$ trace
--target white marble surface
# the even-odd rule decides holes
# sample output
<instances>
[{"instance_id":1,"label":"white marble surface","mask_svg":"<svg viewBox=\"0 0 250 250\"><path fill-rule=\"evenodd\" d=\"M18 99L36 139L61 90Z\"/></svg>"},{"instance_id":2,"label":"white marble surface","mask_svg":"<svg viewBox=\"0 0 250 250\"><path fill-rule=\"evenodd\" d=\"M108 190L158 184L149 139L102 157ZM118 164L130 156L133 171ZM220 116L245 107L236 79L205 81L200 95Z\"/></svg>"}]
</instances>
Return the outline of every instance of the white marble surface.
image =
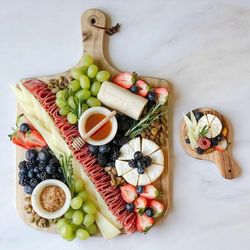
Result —
<instances>
[{"instance_id":1,"label":"white marble surface","mask_svg":"<svg viewBox=\"0 0 250 250\"><path fill-rule=\"evenodd\" d=\"M1 160L0 169L0 249L5 250L17 249L21 250L40 249L88 249L126 250L130 249L209 250L248 250L250 242L250 176L249 159L250 135L249 131L250 77L250 0L178 0L138 1L56 0L52 1L12 0L0 0L0 68L1 76L0 107L1 116L0 129ZM15 149L9 142L7 136L15 119L15 100L7 85L27 76L45 75L62 71L74 65L78 60L81 52L80 23L81 12L92 7L101 8L112 17L114 23L119 21L122 25L121 32L110 39L109 47L111 62L121 70L136 71L140 74L164 78L172 82L174 89L173 147L171 153L171 159L173 171L173 205L168 216L161 225L156 227L145 236L137 234L130 237L124 236L111 241L105 241L100 238L93 238L85 242L76 241L67 244L57 236L35 231L25 225L18 217L15 210L14 187ZM211 106L229 117L234 126L235 135L233 148L235 157L242 169L242 176L232 181L223 180L213 164L192 159L183 152L178 142L177 131L182 113L199 106Z\"/></svg>"}]
</instances>

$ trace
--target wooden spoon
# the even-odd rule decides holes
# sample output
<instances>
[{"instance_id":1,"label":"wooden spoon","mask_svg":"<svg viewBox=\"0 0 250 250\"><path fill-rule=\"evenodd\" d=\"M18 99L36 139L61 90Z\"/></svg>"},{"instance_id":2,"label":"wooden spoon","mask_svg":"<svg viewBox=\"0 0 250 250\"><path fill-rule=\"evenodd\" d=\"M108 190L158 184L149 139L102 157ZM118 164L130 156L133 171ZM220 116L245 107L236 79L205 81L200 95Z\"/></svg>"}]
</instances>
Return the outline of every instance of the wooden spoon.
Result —
<instances>
[{"instance_id":1,"label":"wooden spoon","mask_svg":"<svg viewBox=\"0 0 250 250\"><path fill-rule=\"evenodd\" d=\"M229 150L231 146L230 143L232 143L232 128L229 122L227 122L225 118L218 112L209 108L199 108L193 111L195 111L195 112L199 111L205 114L209 113L218 117L222 123L224 128L225 126L228 130L228 132L226 138L229 146L224 150L223 151L213 150L199 154L195 150L191 148L190 144L189 144L185 142L186 134L186 125L184 119L181 121L179 133L180 141L181 144L186 153L190 155L191 157L202 160L206 160L214 162L217 166L222 176L227 179L232 179L239 175L240 171L239 167L238 166L235 162L233 158L230 150Z\"/></svg>"}]
</instances>

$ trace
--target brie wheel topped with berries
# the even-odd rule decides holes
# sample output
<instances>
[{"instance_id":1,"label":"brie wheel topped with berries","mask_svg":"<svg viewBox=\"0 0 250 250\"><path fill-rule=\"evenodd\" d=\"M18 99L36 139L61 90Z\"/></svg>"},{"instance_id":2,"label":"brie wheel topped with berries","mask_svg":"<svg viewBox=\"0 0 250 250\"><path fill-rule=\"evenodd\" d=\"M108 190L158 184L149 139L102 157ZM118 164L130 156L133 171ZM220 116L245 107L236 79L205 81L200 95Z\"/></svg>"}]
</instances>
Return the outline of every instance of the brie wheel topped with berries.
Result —
<instances>
[{"instance_id":1,"label":"brie wheel topped with berries","mask_svg":"<svg viewBox=\"0 0 250 250\"><path fill-rule=\"evenodd\" d=\"M135 186L140 185L146 185L151 183L157 180L161 175L164 170L164 156L163 152L158 145L154 142L150 140L138 137L136 137L121 147L120 152L120 157L116 160L115 165L117 172L118 176L122 176L128 183ZM133 168L129 166L129 161L134 158L134 153L139 151L142 153L143 157L148 155L151 159L151 165L144 168L144 173L139 175L137 167Z\"/></svg>"}]
</instances>

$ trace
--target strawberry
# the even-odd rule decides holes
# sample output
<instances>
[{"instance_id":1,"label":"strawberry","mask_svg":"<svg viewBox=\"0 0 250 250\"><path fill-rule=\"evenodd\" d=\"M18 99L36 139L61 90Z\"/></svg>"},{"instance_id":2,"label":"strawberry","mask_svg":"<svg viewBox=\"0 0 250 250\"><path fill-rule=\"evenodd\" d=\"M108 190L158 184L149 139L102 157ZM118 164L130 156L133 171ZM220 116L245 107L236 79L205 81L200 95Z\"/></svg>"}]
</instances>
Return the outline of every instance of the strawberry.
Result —
<instances>
[{"instance_id":1,"label":"strawberry","mask_svg":"<svg viewBox=\"0 0 250 250\"><path fill-rule=\"evenodd\" d=\"M148 207L152 208L154 212L154 216L155 218L163 215L164 210L164 206L161 202L154 200L149 200L148 203Z\"/></svg>"},{"instance_id":2,"label":"strawberry","mask_svg":"<svg viewBox=\"0 0 250 250\"><path fill-rule=\"evenodd\" d=\"M228 143L227 143L226 139L222 139L224 140L219 141L217 146L213 147L218 151L223 151L228 147Z\"/></svg>"},{"instance_id":3,"label":"strawberry","mask_svg":"<svg viewBox=\"0 0 250 250\"><path fill-rule=\"evenodd\" d=\"M139 95L144 97L147 96L148 92L150 88L148 84L144 81L140 79L138 80L137 80L135 84L138 88L138 93Z\"/></svg>"},{"instance_id":4,"label":"strawberry","mask_svg":"<svg viewBox=\"0 0 250 250\"><path fill-rule=\"evenodd\" d=\"M168 96L168 92L167 88L161 87L156 87L158 88L154 88L155 93L156 92L158 99L159 102L164 104L166 101Z\"/></svg>"},{"instance_id":5,"label":"strawberry","mask_svg":"<svg viewBox=\"0 0 250 250\"><path fill-rule=\"evenodd\" d=\"M137 231L146 233L153 225L154 223L154 219L151 217L149 217L144 214L140 215L141 214L137 214L136 221L136 225Z\"/></svg>"},{"instance_id":6,"label":"strawberry","mask_svg":"<svg viewBox=\"0 0 250 250\"><path fill-rule=\"evenodd\" d=\"M37 130L31 130L26 133L26 145L28 148L41 147L45 147L47 144L41 135Z\"/></svg>"},{"instance_id":7,"label":"strawberry","mask_svg":"<svg viewBox=\"0 0 250 250\"><path fill-rule=\"evenodd\" d=\"M124 201L128 203L130 203L134 201L137 197L136 188L134 186L130 184L126 184L126 185L120 187L121 191L121 195Z\"/></svg>"},{"instance_id":8,"label":"strawberry","mask_svg":"<svg viewBox=\"0 0 250 250\"><path fill-rule=\"evenodd\" d=\"M135 75L128 72L124 72L120 73L112 78L112 82L126 89L128 89L134 84L135 80Z\"/></svg>"},{"instance_id":9,"label":"strawberry","mask_svg":"<svg viewBox=\"0 0 250 250\"><path fill-rule=\"evenodd\" d=\"M139 195L143 197L144 197L148 199L154 199L158 197L159 196L159 192L152 184L148 184L150 185L147 185L143 187L143 192Z\"/></svg>"},{"instance_id":10,"label":"strawberry","mask_svg":"<svg viewBox=\"0 0 250 250\"><path fill-rule=\"evenodd\" d=\"M139 197L134 201L135 211L138 212L140 214L142 214L145 210L147 206L148 201L147 200L145 197Z\"/></svg>"},{"instance_id":11,"label":"strawberry","mask_svg":"<svg viewBox=\"0 0 250 250\"><path fill-rule=\"evenodd\" d=\"M9 135L10 139L12 142L13 143L24 148L28 149L27 145L26 144L26 140L25 133L22 132L18 130L15 131L15 132Z\"/></svg>"}]
</instances>

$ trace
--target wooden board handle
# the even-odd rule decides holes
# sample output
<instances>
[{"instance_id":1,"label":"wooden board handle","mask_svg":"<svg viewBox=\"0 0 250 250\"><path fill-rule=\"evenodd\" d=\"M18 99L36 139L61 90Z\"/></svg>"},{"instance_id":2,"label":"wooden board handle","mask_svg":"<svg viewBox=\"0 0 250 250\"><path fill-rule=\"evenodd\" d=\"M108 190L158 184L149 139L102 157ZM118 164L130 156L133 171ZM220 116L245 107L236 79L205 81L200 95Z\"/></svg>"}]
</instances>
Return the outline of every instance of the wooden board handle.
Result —
<instances>
[{"instance_id":1,"label":"wooden board handle","mask_svg":"<svg viewBox=\"0 0 250 250\"><path fill-rule=\"evenodd\" d=\"M222 176L227 179L232 179L239 175L239 168L237 164L235 162L230 153L226 150L222 151L215 151L213 155L214 157L214 161L218 168Z\"/></svg>"}]
</instances>

